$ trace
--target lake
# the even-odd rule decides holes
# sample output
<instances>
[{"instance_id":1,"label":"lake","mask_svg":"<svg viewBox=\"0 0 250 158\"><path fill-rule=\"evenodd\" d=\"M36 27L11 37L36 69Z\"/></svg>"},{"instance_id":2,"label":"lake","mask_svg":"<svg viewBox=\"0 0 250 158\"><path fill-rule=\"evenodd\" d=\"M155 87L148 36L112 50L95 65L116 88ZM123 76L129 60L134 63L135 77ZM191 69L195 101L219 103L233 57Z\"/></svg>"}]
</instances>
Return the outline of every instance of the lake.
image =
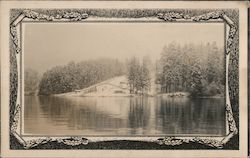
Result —
<instances>
[{"instance_id":1,"label":"lake","mask_svg":"<svg viewBox=\"0 0 250 158\"><path fill-rule=\"evenodd\" d=\"M25 96L24 115L24 134L45 135L74 135L97 136L145 136L176 135L197 136L220 136L225 135L225 98L201 98L197 99L185 98L149 97L64 97L42 96Z\"/></svg>"}]
</instances>

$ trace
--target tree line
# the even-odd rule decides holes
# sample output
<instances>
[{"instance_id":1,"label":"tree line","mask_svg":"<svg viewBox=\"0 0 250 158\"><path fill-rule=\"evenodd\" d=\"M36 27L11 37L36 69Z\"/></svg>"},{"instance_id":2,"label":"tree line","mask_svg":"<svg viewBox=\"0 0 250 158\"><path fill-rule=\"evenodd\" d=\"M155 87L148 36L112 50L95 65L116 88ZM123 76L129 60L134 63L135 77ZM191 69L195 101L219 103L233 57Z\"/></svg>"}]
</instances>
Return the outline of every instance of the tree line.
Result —
<instances>
[{"instance_id":1,"label":"tree line","mask_svg":"<svg viewBox=\"0 0 250 158\"><path fill-rule=\"evenodd\" d=\"M174 42L172 42L164 47L162 52L161 57L156 66L156 82L161 85L161 92L164 93L176 92L178 91L189 92L193 97L221 95L224 94L225 74L224 59L224 54L223 49L218 48L216 42L198 45L190 44L182 46Z\"/></svg>"},{"instance_id":2,"label":"tree line","mask_svg":"<svg viewBox=\"0 0 250 158\"><path fill-rule=\"evenodd\" d=\"M45 72L39 80L39 85L37 88L38 95L46 95L63 93L85 88L100 82L107 79L117 76L123 75L125 73L124 64L115 59L100 58L102 59L91 60L79 62L80 63L71 62L66 65L62 66L57 66L50 69ZM28 80L24 87L29 87L30 84ZM32 73L29 69L26 73Z\"/></svg>"}]
</instances>

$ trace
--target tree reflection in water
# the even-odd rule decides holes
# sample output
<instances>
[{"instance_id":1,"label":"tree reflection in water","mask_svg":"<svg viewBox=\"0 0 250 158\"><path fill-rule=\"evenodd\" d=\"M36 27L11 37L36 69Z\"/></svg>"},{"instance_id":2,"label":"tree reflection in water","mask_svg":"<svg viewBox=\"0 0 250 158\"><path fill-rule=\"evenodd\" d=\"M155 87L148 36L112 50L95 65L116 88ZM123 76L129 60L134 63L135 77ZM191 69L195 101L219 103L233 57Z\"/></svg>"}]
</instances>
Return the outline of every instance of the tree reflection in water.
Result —
<instances>
[{"instance_id":1,"label":"tree reflection in water","mask_svg":"<svg viewBox=\"0 0 250 158\"><path fill-rule=\"evenodd\" d=\"M106 135L110 136L125 135L144 135L188 135L192 134L197 135L225 135L225 103L224 98L218 99L200 99L178 98L148 97L65 97L31 96L25 96L24 121L24 133L29 134L58 135Z\"/></svg>"},{"instance_id":2,"label":"tree reflection in water","mask_svg":"<svg viewBox=\"0 0 250 158\"><path fill-rule=\"evenodd\" d=\"M164 133L173 134L189 134L204 135L208 134L215 135L225 135L225 114L224 99L187 99L179 98L171 99L167 99L159 99L157 112L158 120L156 120L157 128Z\"/></svg>"}]
</instances>

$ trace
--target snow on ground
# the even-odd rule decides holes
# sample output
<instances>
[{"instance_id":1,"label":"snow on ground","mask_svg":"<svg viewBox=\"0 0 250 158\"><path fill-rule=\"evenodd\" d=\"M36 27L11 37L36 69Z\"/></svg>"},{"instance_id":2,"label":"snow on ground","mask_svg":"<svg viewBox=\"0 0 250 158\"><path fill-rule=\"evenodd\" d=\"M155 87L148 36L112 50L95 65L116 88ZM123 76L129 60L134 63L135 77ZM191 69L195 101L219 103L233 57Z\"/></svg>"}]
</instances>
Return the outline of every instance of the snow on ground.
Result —
<instances>
[{"instance_id":1,"label":"snow on ground","mask_svg":"<svg viewBox=\"0 0 250 158\"><path fill-rule=\"evenodd\" d=\"M134 94L130 94L129 91L129 87L127 79L125 75L121 76L120 76L112 78L96 84L89 87L71 92L59 94L54 95L57 96L66 96L73 97L71 96L84 97L130 97L137 96ZM172 97L187 97L191 94L185 92L165 93L163 93L159 94L159 87L157 88L158 85L155 84L155 80L153 74L151 77L151 85L149 93L148 91L148 96L153 96Z\"/></svg>"}]
</instances>

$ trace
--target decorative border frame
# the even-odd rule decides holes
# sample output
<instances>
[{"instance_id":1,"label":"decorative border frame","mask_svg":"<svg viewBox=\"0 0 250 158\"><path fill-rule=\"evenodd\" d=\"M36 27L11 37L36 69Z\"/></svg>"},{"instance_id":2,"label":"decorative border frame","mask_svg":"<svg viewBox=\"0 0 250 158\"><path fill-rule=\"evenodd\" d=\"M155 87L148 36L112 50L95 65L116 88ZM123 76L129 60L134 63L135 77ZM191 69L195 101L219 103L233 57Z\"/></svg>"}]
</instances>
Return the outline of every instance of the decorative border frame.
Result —
<instances>
[{"instance_id":1,"label":"decorative border frame","mask_svg":"<svg viewBox=\"0 0 250 158\"><path fill-rule=\"evenodd\" d=\"M11 9L10 12L10 101L10 107L9 116L10 122L9 126L10 130L10 149L232 149L236 150L239 149L239 136L238 132L239 122L239 74L238 70L239 64L239 33L238 29L239 23L239 13L238 9L171 9L31 9ZM226 136L222 138L208 137L171 137L144 139L116 138L100 139L80 137L43 137L27 139L23 138L18 132L18 128L20 128L20 117L22 108L18 99L20 96L20 64L18 67L18 60L21 60L20 55L22 51L21 46L21 40L20 24L25 21L36 22L81 22L87 20L91 20L91 18L103 18L107 20L116 19L127 19L137 22L135 21L141 20L148 21L152 20L170 22L183 22L187 21L200 23L199 22L221 21L225 23L229 29L226 41L225 51L226 55L226 122L228 131Z\"/></svg>"}]
</instances>

